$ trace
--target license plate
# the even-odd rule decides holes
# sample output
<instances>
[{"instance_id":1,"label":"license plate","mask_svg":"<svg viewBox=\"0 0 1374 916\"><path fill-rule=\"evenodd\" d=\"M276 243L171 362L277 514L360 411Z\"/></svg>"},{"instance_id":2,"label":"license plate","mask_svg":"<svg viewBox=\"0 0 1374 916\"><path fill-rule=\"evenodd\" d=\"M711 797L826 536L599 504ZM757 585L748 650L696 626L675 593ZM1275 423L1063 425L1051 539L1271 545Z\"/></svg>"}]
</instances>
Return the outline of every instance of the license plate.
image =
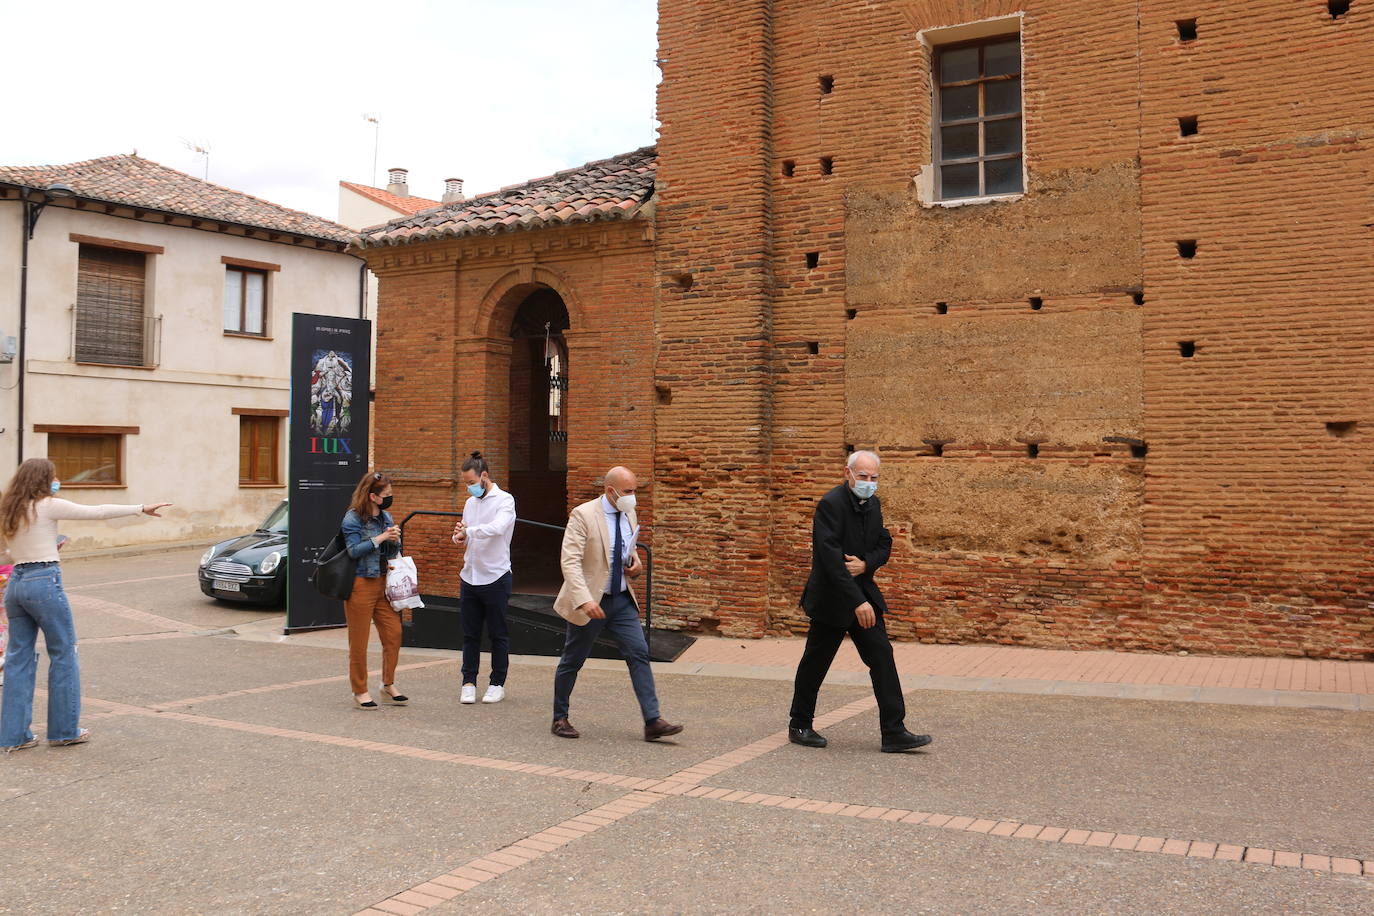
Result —
<instances>
[{"instance_id":1,"label":"license plate","mask_svg":"<svg viewBox=\"0 0 1374 916\"><path fill-rule=\"evenodd\" d=\"M214 579L212 585L213 589L222 591L237 592L241 591L240 583L232 581L220 579Z\"/></svg>"}]
</instances>

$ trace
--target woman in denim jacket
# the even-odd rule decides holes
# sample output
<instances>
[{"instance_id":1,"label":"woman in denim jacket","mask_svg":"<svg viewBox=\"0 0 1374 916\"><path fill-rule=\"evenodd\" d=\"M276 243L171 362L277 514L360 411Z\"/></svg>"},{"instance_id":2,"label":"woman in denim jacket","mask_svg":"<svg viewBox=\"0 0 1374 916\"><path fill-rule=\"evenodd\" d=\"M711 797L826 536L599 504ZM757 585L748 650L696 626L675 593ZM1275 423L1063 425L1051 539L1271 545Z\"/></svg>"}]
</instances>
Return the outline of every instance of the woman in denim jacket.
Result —
<instances>
[{"instance_id":1,"label":"woman in denim jacket","mask_svg":"<svg viewBox=\"0 0 1374 916\"><path fill-rule=\"evenodd\" d=\"M388 476L370 471L356 486L350 507L342 520L341 529L350 554L357 562L356 579L351 595L345 603L349 651L349 673L354 702L359 709L375 710L379 707L367 690L367 654L370 624L375 624L382 647L382 693L385 700L396 705L406 705L409 699L395 688L395 674L402 637L400 620L385 594L387 561L399 555L400 531L387 510L392 502L392 485Z\"/></svg>"}]
</instances>

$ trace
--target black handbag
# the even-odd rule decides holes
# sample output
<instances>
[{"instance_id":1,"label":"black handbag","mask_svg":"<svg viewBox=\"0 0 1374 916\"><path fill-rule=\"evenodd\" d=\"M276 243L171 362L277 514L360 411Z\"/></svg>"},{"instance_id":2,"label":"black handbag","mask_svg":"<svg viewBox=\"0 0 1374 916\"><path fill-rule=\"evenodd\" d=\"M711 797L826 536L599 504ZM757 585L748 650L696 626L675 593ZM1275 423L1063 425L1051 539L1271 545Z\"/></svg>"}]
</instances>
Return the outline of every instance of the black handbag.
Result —
<instances>
[{"instance_id":1,"label":"black handbag","mask_svg":"<svg viewBox=\"0 0 1374 916\"><path fill-rule=\"evenodd\" d=\"M310 576L310 580L318 592L327 597L343 601L347 600L351 595L356 576L357 560L349 554L346 542L341 532L336 534L326 547L315 558L315 567Z\"/></svg>"}]
</instances>

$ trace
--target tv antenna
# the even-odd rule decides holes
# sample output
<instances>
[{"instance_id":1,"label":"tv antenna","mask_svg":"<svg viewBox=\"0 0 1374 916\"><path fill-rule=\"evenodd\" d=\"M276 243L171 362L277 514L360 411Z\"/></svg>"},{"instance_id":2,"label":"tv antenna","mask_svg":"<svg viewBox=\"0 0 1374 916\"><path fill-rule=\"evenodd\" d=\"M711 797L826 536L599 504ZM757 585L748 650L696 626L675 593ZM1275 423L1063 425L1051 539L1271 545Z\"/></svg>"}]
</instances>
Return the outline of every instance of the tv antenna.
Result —
<instances>
[{"instance_id":1,"label":"tv antenna","mask_svg":"<svg viewBox=\"0 0 1374 916\"><path fill-rule=\"evenodd\" d=\"M196 154L203 157L203 179L208 180L209 159L211 150L207 144L187 140L183 138L183 145Z\"/></svg>"},{"instance_id":2,"label":"tv antenna","mask_svg":"<svg viewBox=\"0 0 1374 916\"><path fill-rule=\"evenodd\" d=\"M380 120L378 115L364 113L363 118L374 126L374 153L372 170L371 187L377 187L377 167L379 143Z\"/></svg>"}]
</instances>

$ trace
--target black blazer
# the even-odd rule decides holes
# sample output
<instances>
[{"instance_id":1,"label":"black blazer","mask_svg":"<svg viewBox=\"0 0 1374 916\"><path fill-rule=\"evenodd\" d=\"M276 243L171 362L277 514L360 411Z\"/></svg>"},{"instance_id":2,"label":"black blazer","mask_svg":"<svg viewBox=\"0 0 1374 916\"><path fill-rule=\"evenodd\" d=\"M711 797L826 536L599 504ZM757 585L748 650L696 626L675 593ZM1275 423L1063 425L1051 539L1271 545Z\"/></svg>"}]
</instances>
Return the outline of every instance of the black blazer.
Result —
<instances>
[{"instance_id":1,"label":"black blazer","mask_svg":"<svg viewBox=\"0 0 1374 916\"><path fill-rule=\"evenodd\" d=\"M811 572L800 602L807 615L814 620L846 628L855 622L854 610L865 601L870 602L880 615L888 609L873 578L874 572L889 560L892 540L890 533L883 525L880 501L876 496L861 502L846 483L829 490L817 503L813 523ZM865 560L866 568L864 573L856 577L850 574L843 563L845 553Z\"/></svg>"}]
</instances>

